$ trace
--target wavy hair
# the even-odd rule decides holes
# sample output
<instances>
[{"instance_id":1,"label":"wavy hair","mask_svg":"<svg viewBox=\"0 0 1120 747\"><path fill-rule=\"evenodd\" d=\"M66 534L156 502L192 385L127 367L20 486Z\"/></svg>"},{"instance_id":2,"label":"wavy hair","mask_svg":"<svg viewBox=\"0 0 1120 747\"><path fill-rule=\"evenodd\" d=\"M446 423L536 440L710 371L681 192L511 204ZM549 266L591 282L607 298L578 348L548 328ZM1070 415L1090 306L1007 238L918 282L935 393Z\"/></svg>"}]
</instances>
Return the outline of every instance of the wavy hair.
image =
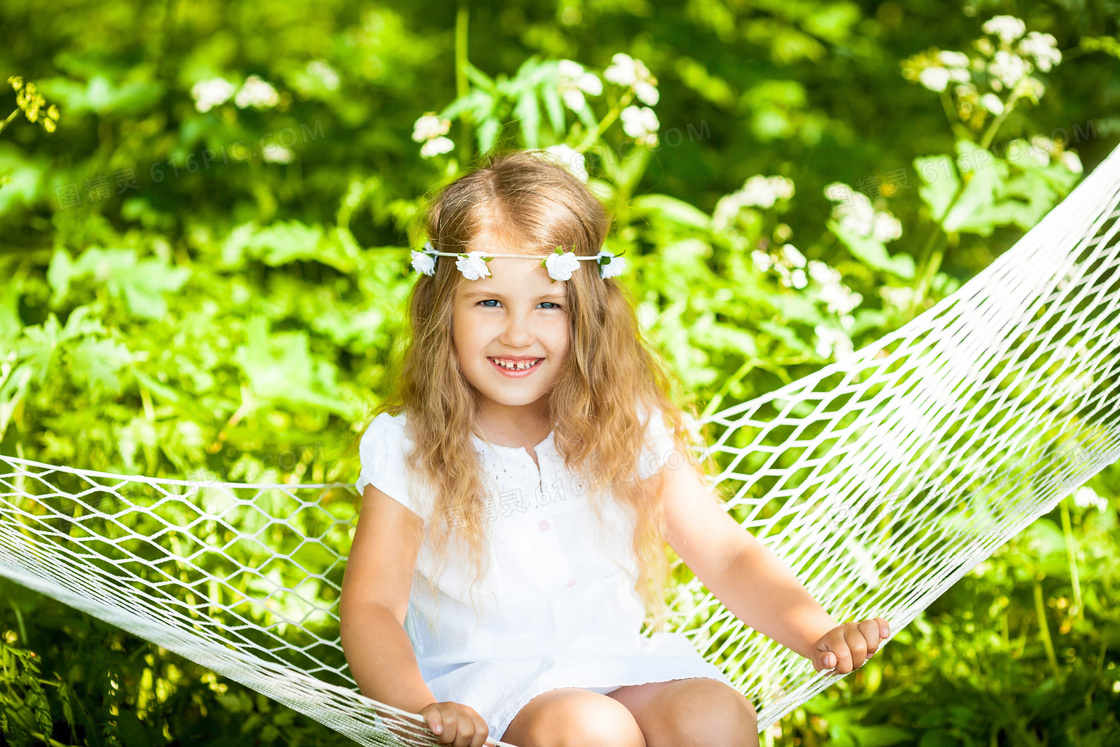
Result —
<instances>
[{"instance_id":1,"label":"wavy hair","mask_svg":"<svg viewBox=\"0 0 1120 747\"><path fill-rule=\"evenodd\" d=\"M568 282L570 350L546 402L556 447L567 467L589 484L589 502L598 520L602 521L600 500L614 500L628 509L636 525L631 545L640 570L635 586L656 631L666 624L665 592L669 566L665 545L664 513L660 498L663 470L642 481L635 471L645 444L646 423L640 422L639 409L651 414L660 409L680 454L702 474L710 474L711 460L699 461L692 450L705 435L684 426L684 411L669 397L676 379L642 337L630 292L613 278L601 279L596 262L583 262ZM432 504L424 523L439 570L429 582L434 590L456 544L473 566L472 607L476 587L485 574L489 535L484 506L488 494L481 461L472 440L480 407L477 393L458 367L450 325L455 291L464 278L451 257L438 256L433 276L421 273L408 298L409 324L402 362L390 373L398 388L373 413L406 414L406 432L413 446L404 459L412 475L410 490L427 497L414 505ZM528 255L545 256L558 245L581 256L599 253L612 223L601 203L574 173L539 150L518 150L498 154L428 195L425 231L435 250L468 253L477 237L492 236ZM694 404L686 411L698 421Z\"/></svg>"}]
</instances>

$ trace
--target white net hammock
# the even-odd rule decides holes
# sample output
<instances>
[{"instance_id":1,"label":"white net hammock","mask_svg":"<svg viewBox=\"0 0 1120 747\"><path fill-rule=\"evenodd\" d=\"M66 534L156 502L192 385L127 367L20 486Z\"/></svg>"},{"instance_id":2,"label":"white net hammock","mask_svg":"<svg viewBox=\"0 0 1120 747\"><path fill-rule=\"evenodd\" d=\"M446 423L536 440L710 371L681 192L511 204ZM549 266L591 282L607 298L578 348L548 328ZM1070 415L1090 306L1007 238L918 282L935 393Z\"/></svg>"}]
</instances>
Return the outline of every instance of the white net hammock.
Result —
<instances>
[{"instance_id":1,"label":"white net hammock","mask_svg":"<svg viewBox=\"0 0 1120 747\"><path fill-rule=\"evenodd\" d=\"M1120 147L1015 246L955 293L893 333L800 381L707 417L723 428L709 453L726 466L714 484L734 480L726 507L741 524L783 559L827 610L842 622L882 615L895 635L957 580L1120 455ZM189 481L110 474L0 455L0 573L238 681L365 745L436 745L421 717L361 696L348 672L339 640L338 597L355 515L353 483L278 485ZM812 663L742 624L690 574L676 567L680 581L671 591L670 627L688 636L705 658L722 669L758 710L760 732L837 680L837 675L813 672ZM249 568L235 557L262 559Z\"/></svg>"}]
</instances>

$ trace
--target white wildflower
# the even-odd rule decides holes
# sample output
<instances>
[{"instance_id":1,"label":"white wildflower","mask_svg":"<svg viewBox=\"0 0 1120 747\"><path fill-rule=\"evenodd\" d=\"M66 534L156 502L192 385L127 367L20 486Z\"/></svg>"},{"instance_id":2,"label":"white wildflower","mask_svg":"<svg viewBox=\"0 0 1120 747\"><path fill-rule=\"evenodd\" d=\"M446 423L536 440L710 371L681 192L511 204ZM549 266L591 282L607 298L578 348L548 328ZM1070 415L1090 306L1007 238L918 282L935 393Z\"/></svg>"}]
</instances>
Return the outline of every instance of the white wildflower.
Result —
<instances>
[{"instance_id":1,"label":"white wildflower","mask_svg":"<svg viewBox=\"0 0 1120 747\"><path fill-rule=\"evenodd\" d=\"M450 120L442 118L437 115L433 112L428 112L417 120L414 125L412 139L417 142L421 142L445 135L449 132L451 124Z\"/></svg>"},{"instance_id":2,"label":"white wildflower","mask_svg":"<svg viewBox=\"0 0 1120 747\"><path fill-rule=\"evenodd\" d=\"M659 99L656 79L641 61L633 58L624 53L616 53L612 58L612 64L602 73L605 79L616 84L632 88L640 101L650 106L656 105Z\"/></svg>"},{"instance_id":3,"label":"white wildflower","mask_svg":"<svg viewBox=\"0 0 1120 747\"><path fill-rule=\"evenodd\" d=\"M713 214L713 227L716 232L722 232L729 228L743 206L738 192L722 196L717 202Z\"/></svg>"},{"instance_id":4,"label":"white wildflower","mask_svg":"<svg viewBox=\"0 0 1120 747\"><path fill-rule=\"evenodd\" d=\"M444 136L440 136L427 141L421 148L420 152L421 158L428 158L451 151L454 147L453 141Z\"/></svg>"},{"instance_id":5,"label":"white wildflower","mask_svg":"<svg viewBox=\"0 0 1120 747\"><path fill-rule=\"evenodd\" d=\"M835 355L837 361L851 353L853 349L851 339L844 331L823 325L815 325L814 331L818 338L815 351L819 357L826 358Z\"/></svg>"},{"instance_id":6,"label":"white wildflower","mask_svg":"<svg viewBox=\"0 0 1120 747\"><path fill-rule=\"evenodd\" d=\"M226 102L236 92L236 87L229 81L220 77L196 82L191 89L191 94L195 101L196 109L203 114L216 106Z\"/></svg>"},{"instance_id":7,"label":"white wildflower","mask_svg":"<svg viewBox=\"0 0 1120 747\"><path fill-rule=\"evenodd\" d=\"M803 268L806 264L806 259L802 253L792 244L787 243L782 246L780 251L783 259L792 266L798 268Z\"/></svg>"},{"instance_id":8,"label":"white wildflower","mask_svg":"<svg viewBox=\"0 0 1120 747\"><path fill-rule=\"evenodd\" d=\"M818 293L818 297L825 302L828 312L836 314L848 314L856 308L862 300L862 294L852 292L850 288L838 282L830 282L823 285Z\"/></svg>"},{"instance_id":9,"label":"white wildflower","mask_svg":"<svg viewBox=\"0 0 1120 747\"><path fill-rule=\"evenodd\" d=\"M741 206L756 206L766 208L772 207L779 199L788 199L794 195L794 182L782 176L772 176L768 177L756 175L749 178L737 193Z\"/></svg>"},{"instance_id":10,"label":"white wildflower","mask_svg":"<svg viewBox=\"0 0 1120 747\"><path fill-rule=\"evenodd\" d=\"M824 191L825 196L831 201L843 204L848 204L856 200L854 189L853 191L849 185L839 182L834 182L825 186Z\"/></svg>"},{"instance_id":11,"label":"white wildflower","mask_svg":"<svg viewBox=\"0 0 1120 747\"><path fill-rule=\"evenodd\" d=\"M271 84L254 74L249 76L238 91L234 100L236 105L243 109L251 106L257 108L266 108L276 106L280 100L279 94Z\"/></svg>"},{"instance_id":12,"label":"white wildflower","mask_svg":"<svg viewBox=\"0 0 1120 747\"><path fill-rule=\"evenodd\" d=\"M1073 173L1078 174L1083 173L1083 165L1080 160L1078 155L1074 152L1070 151L1064 151L1057 156L1061 162L1065 165L1067 169Z\"/></svg>"},{"instance_id":13,"label":"white wildflower","mask_svg":"<svg viewBox=\"0 0 1120 747\"><path fill-rule=\"evenodd\" d=\"M942 67L928 67L919 72L919 82L928 89L937 92L943 92L951 78L949 70Z\"/></svg>"},{"instance_id":14,"label":"white wildflower","mask_svg":"<svg viewBox=\"0 0 1120 747\"><path fill-rule=\"evenodd\" d=\"M294 152L289 148L276 144L271 144L262 150L262 157L265 162L285 164L289 163L293 160Z\"/></svg>"},{"instance_id":15,"label":"white wildflower","mask_svg":"<svg viewBox=\"0 0 1120 747\"><path fill-rule=\"evenodd\" d=\"M970 61L968 56L964 53L957 51L946 50L938 52L938 59L944 66L952 68L968 68Z\"/></svg>"},{"instance_id":16,"label":"white wildflower","mask_svg":"<svg viewBox=\"0 0 1120 747\"><path fill-rule=\"evenodd\" d=\"M1045 84L1040 80L1032 75L1020 84L1021 95L1032 99L1036 101L1041 98L1045 91Z\"/></svg>"},{"instance_id":17,"label":"white wildflower","mask_svg":"<svg viewBox=\"0 0 1120 747\"><path fill-rule=\"evenodd\" d=\"M838 222L841 229L863 237L868 237L884 243L894 240L902 236L902 224L888 211L878 211L874 208L866 195L852 190L845 184L837 182L826 186L825 192L829 199L838 203L833 206L832 215ZM840 202L843 196L850 196L849 202Z\"/></svg>"},{"instance_id":18,"label":"white wildflower","mask_svg":"<svg viewBox=\"0 0 1120 747\"><path fill-rule=\"evenodd\" d=\"M644 103L651 106L657 104L659 100L659 91L653 84L648 81L644 80L636 83L634 87L636 97Z\"/></svg>"},{"instance_id":19,"label":"white wildflower","mask_svg":"<svg viewBox=\"0 0 1120 747\"><path fill-rule=\"evenodd\" d=\"M986 110L997 116L1003 113L1005 108L1002 99L997 95L993 93L986 93L981 97L980 102Z\"/></svg>"},{"instance_id":20,"label":"white wildflower","mask_svg":"<svg viewBox=\"0 0 1120 747\"><path fill-rule=\"evenodd\" d=\"M878 290L881 296L887 304L900 309L908 308L914 297L914 289L907 287L901 287L883 286Z\"/></svg>"},{"instance_id":21,"label":"white wildflower","mask_svg":"<svg viewBox=\"0 0 1120 747\"><path fill-rule=\"evenodd\" d=\"M969 83L971 80L971 74L967 69L959 68L951 68L949 71L949 77L952 82L961 83Z\"/></svg>"},{"instance_id":22,"label":"white wildflower","mask_svg":"<svg viewBox=\"0 0 1120 747\"><path fill-rule=\"evenodd\" d=\"M988 68L990 73L1001 83L1009 89L1030 73L1030 64L1020 56L1003 50L996 52L994 59ZM1000 90L997 86L993 85L996 90Z\"/></svg>"},{"instance_id":23,"label":"white wildflower","mask_svg":"<svg viewBox=\"0 0 1120 747\"><path fill-rule=\"evenodd\" d=\"M655 113L651 108L632 105L624 108L620 114L624 132L629 136L642 143L653 146L658 142L656 133L659 127L659 122Z\"/></svg>"},{"instance_id":24,"label":"white wildflower","mask_svg":"<svg viewBox=\"0 0 1120 747\"><path fill-rule=\"evenodd\" d=\"M1005 15L1000 15L992 18L983 24L982 29L985 33L992 34L1000 37L1003 42L1011 42L1023 35L1026 29L1025 21L1013 16Z\"/></svg>"},{"instance_id":25,"label":"white wildflower","mask_svg":"<svg viewBox=\"0 0 1120 747\"><path fill-rule=\"evenodd\" d=\"M586 169L585 155L565 144L557 144L543 149L552 160L565 166L586 184L589 180L589 175Z\"/></svg>"},{"instance_id":26,"label":"white wildflower","mask_svg":"<svg viewBox=\"0 0 1120 747\"><path fill-rule=\"evenodd\" d=\"M769 271L773 264L772 259L768 253L758 249L754 249L751 254L753 264L756 269L764 273Z\"/></svg>"},{"instance_id":27,"label":"white wildflower","mask_svg":"<svg viewBox=\"0 0 1120 747\"><path fill-rule=\"evenodd\" d=\"M585 94L598 95L602 93L602 82L596 75L585 70L582 65L571 60L561 60L558 67L558 88L567 106L575 111L582 110L586 105Z\"/></svg>"},{"instance_id":28,"label":"white wildflower","mask_svg":"<svg viewBox=\"0 0 1120 747\"><path fill-rule=\"evenodd\" d=\"M1108 501L1087 485L1082 485L1073 495L1073 500L1076 506L1080 508L1095 508L1100 511L1106 511L1109 506Z\"/></svg>"},{"instance_id":29,"label":"white wildflower","mask_svg":"<svg viewBox=\"0 0 1120 747\"><path fill-rule=\"evenodd\" d=\"M808 272L810 277L815 281L822 284L829 284L840 281L841 276L839 272L825 263L818 260L808 260Z\"/></svg>"},{"instance_id":30,"label":"white wildflower","mask_svg":"<svg viewBox=\"0 0 1120 747\"><path fill-rule=\"evenodd\" d=\"M780 283L785 287L791 287L792 283L790 269L784 263L776 262L773 265L773 270L778 274Z\"/></svg>"},{"instance_id":31,"label":"white wildflower","mask_svg":"<svg viewBox=\"0 0 1120 747\"><path fill-rule=\"evenodd\" d=\"M490 277L491 274L483 257L483 252L479 251L472 251L465 256L461 256L456 259L456 266L467 280L475 280L485 277Z\"/></svg>"},{"instance_id":32,"label":"white wildflower","mask_svg":"<svg viewBox=\"0 0 1120 747\"><path fill-rule=\"evenodd\" d=\"M793 270L790 277L791 277L790 283L794 289L802 289L806 287L808 283L805 271L799 268Z\"/></svg>"},{"instance_id":33,"label":"white wildflower","mask_svg":"<svg viewBox=\"0 0 1120 747\"><path fill-rule=\"evenodd\" d=\"M1055 65L1059 64L1062 58L1061 53L1057 48L1057 41L1053 35L1046 33L1041 33L1032 31L1019 44L1019 49L1021 53L1027 54L1034 58L1036 66L1043 72L1047 72Z\"/></svg>"},{"instance_id":34,"label":"white wildflower","mask_svg":"<svg viewBox=\"0 0 1120 747\"><path fill-rule=\"evenodd\" d=\"M839 218L840 227L862 237L870 236L874 230L875 218L875 210L864 195L857 193L863 200L857 199L851 206L839 206L835 208L833 214Z\"/></svg>"},{"instance_id":35,"label":"white wildflower","mask_svg":"<svg viewBox=\"0 0 1120 747\"><path fill-rule=\"evenodd\" d=\"M872 235L878 241L885 243L895 240L901 237L902 233L902 226L900 221L888 212L876 212L873 220Z\"/></svg>"},{"instance_id":36,"label":"white wildflower","mask_svg":"<svg viewBox=\"0 0 1120 747\"><path fill-rule=\"evenodd\" d=\"M330 65L321 60L313 60L307 63L306 69L309 74L317 79L329 90L337 90L340 83L340 76Z\"/></svg>"}]
</instances>

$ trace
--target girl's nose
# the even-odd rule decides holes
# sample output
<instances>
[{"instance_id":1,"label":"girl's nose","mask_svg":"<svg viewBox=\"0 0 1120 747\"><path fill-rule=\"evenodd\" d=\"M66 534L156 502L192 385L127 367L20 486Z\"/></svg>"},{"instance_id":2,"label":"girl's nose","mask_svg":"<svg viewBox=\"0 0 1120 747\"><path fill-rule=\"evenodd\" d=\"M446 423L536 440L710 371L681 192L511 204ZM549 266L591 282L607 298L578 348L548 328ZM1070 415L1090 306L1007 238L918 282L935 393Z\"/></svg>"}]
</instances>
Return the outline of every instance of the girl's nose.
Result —
<instances>
[{"instance_id":1,"label":"girl's nose","mask_svg":"<svg viewBox=\"0 0 1120 747\"><path fill-rule=\"evenodd\" d=\"M526 319L520 317L516 315L510 315L502 337L503 342L511 347L521 347L533 341L533 335L530 322Z\"/></svg>"}]
</instances>

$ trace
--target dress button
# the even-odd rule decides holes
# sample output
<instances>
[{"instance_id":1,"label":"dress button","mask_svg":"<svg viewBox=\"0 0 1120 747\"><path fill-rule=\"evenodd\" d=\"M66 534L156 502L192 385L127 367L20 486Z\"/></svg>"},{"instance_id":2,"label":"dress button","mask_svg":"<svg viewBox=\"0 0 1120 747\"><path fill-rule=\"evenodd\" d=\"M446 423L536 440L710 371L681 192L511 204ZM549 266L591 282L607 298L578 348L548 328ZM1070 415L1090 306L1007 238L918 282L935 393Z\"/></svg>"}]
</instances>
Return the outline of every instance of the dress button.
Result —
<instances>
[{"instance_id":1,"label":"dress button","mask_svg":"<svg viewBox=\"0 0 1120 747\"><path fill-rule=\"evenodd\" d=\"M550 526L550 522L546 519L539 522L539 527L541 531L546 531Z\"/></svg>"}]
</instances>

